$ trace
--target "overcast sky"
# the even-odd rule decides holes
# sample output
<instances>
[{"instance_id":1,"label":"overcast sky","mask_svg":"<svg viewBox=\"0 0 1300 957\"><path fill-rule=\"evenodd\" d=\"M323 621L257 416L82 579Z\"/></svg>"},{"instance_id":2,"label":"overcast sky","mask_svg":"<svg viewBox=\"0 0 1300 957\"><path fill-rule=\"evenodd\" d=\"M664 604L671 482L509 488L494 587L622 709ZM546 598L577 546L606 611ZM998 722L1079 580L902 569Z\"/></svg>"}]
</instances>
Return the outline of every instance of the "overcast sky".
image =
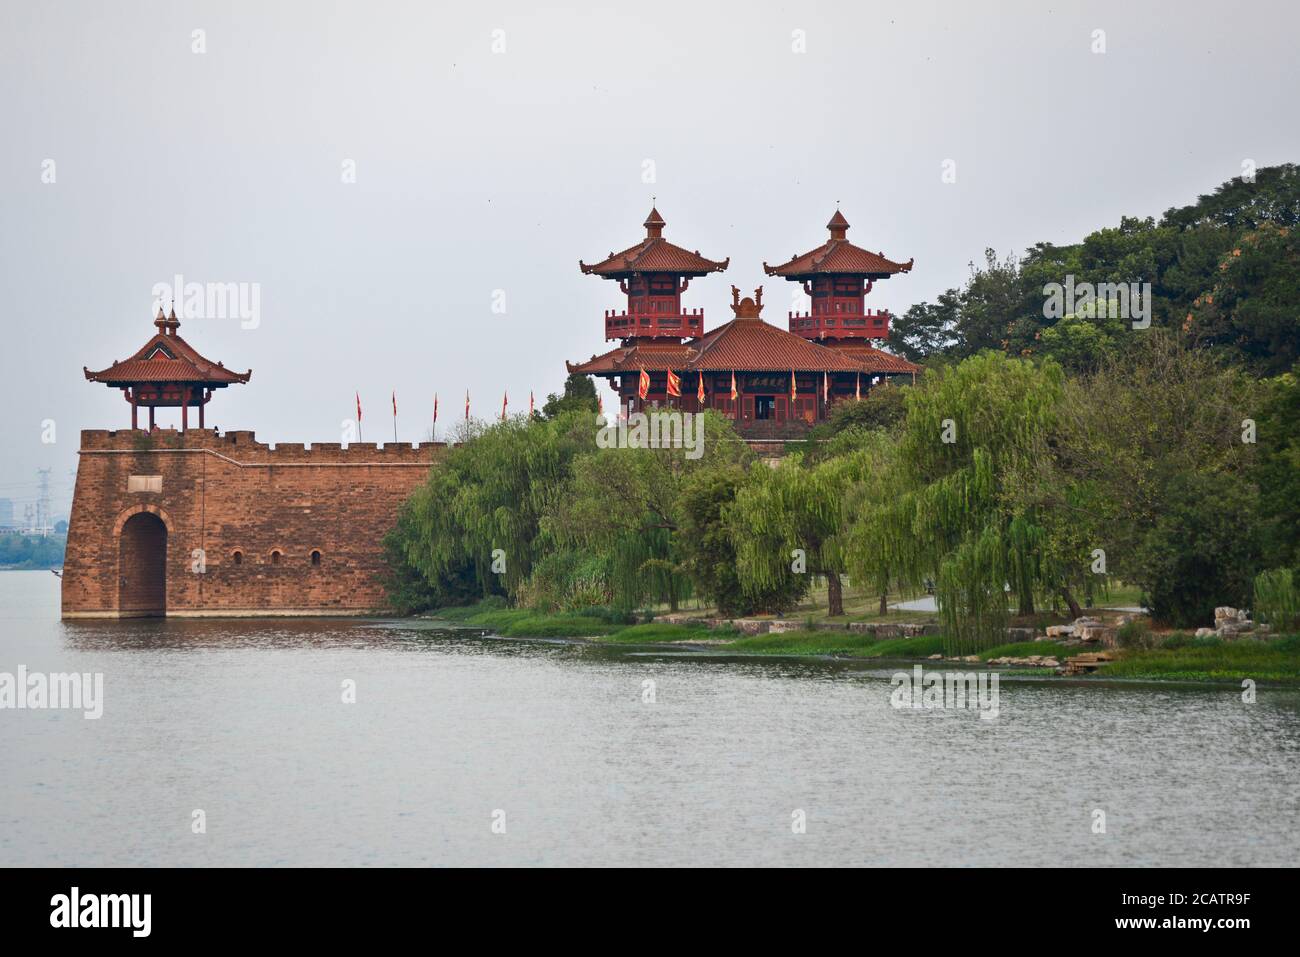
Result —
<instances>
[{"instance_id":1,"label":"overcast sky","mask_svg":"<svg viewBox=\"0 0 1300 957\"><path fill-rule=\"evenodd\" d=\"M0 282L4 305L0 496L31 502L37 467L52 467L56 512L69 503L79 429L126 427L130 412L117 391L84 382L82 367L101 368L136 351L151 333L153 288L180 273L190 282L258 284L258 324L214 317L184 322L180 333L207 356L255 373L250 384L220 391L209 407L208 425L253 430L265 441L336 441L360 391L366 440L392 439L389 392L397 390L401 440L426 438L434 392L441 394L440 426L458 416L468 387L478 416L497 413L506 388L514 411L562 386L565 361L604 352L602 310L623 304L615 284L581 275L576 266L638 241L653 195L667 223L666 238L732 264L726 273L694 281L684 300L712 327L729 319L729 287L767 286L767 321L783 322L793 286L764 277L761 266L820 244L837 201L852 225L848 238L916 268L875 287L869 304L898 312L961 282L986 246L1018 251L1038 240L1069 242L1126 214L1157 215L1240 173L1244 159L1262 166L1300 159L1296 3L759 3L432 4L411 2L3 2L0 11ZM56 442L42 443L42 421L54 420ZM956 183L943 183L944 161L955 161ZM1093 53L1095 30L1104 30L1105 53ZM493 311L495 290L504 291L504 315Z\"/></svg>"}]
</instances>

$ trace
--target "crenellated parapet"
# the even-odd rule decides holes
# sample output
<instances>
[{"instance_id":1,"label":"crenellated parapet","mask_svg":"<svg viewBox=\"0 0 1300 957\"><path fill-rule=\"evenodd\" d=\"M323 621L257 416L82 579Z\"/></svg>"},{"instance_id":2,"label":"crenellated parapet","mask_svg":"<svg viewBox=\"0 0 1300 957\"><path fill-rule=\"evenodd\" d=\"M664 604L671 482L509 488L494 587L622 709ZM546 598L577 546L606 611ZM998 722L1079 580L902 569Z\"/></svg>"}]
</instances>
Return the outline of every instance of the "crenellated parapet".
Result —
<instances>
[{"instance_id":1,"label":"crenellated parapet","mask_svg":"<svg viewBox=\"0 0 1300 957\"><path fill-rule=\"evenodd\" d=\"M238 430L222 433L206 430L155 429L151 432L128 430L82 430L81 435L82 454L99 452L145 454L153 452L169 454L210 452L240 464L255 465L290 464L294 463L324 465L389 464L429 464L447 445L442 442L401 443L339 442L303 443L263 443L256 440L254 432Z\"/></svg>"}]
</instances>

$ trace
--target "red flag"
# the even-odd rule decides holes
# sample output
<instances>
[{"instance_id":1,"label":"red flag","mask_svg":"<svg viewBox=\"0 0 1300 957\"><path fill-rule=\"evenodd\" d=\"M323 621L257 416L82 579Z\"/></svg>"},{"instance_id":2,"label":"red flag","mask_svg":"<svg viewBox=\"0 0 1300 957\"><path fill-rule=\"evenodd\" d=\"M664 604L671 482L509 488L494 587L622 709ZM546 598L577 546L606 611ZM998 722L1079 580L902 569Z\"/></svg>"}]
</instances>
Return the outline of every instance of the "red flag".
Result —
<instances>
[{"instance_id":1,"label":"red flag","mask_svg":"<svg viewBox=\"0 0 1300 957\"><path fill-rule=\"evenodd\" d=\"M704 405L706 397L702 370L699 374L699 379L697 393L697 400L701 407Z\"/></svg>"},{"instance_id":2,"label":"red flag","mask_svg":"<svg viewBox=\"0 0 1300 957\"><path fill-rule=\"evenodd\" d=\"M508 391L503 393L503 402L501 416L501 420L505 421L507 415Z\"/></svg>"},{"instance_id":3,"label":"red flag","mask_svg":"<svg viewBox=\"0 0 1300 957\"><path fill-rule=\"evenodd\" d=\"M738 398L738 393L734 369L731 375L731 384L730 397L733 402Z\"/></svg>"},{"instance_id":4,"label":"red flag","mask_svg":"<svg viewBox=\"0 0 1300 957\"><path fill-rule=\"evenodd\" d=\"M642 367L640 370L638 386L638 395L643 401L647 397L650 385L650 377Z\"/></svg>"},{"instance_id":5,"label":"red flag","mask_svg":"<svg viewBox=\"0 0 1300 957\"><path fill-rule=\"evenodd\" d=\"M395 395L395 389L392 394L392 399L393 413L395 417L397 414L397 405Z\"/></svg>"},{"instance_id":6,"label":"red flag","mask_svg":"<svg viewBox=\"0 0 1300 957\"><path fill-rule=\"evenodd\" d=\"M362 409L359 397L359 393L357 393L356 396L357 422L360 423L362 416Z\"/></svg>"},{"instance_id":7,"label":"red flag","mask_svg":"<svg viewBox=\"0 0 1300 957\"><path fill-rule=\"evenodd\" d=\"M680 377L671 370L667 370L667 395L681 398L681 384Z\"/></svg>"},{"instance_id":8,"label":"red flag","mask_svg":"<svg viewBox=\"0 0 1300 957\"><path fill-rule=\"evenodd\" d=\"M790 390L790 398L793 403L797 397L797 388L794 370L791 371Z\"/></svg>"},{"instance_id":9,"label":"red flag","mask_svg":"<svg viewBox=\"0 0 1300 957\"><path fill-rule=\"evenodd\" d=\"M435 400L433 410L433 423L436 425L438 413L438 397L436 392L435 394Z\"/></svg>"},{"instance_id":10,"label":"red flag","mask_svg":"<svg viewBox=\"0 0 1300 957\"><path fill-rule=\"evenodd\" d=\"M534 394L532 390L530 390L529 411L529 417L531 418L534 413Z\"/></svg>"},{"instance_id":11,"label":"red flag","mask_svg":"<svg viewBox=\"0 0 1300 957\"><path fill-rule=\"evenodd\" d=\"M465 418L468 423L470 416L470 393L468 388L466 392L465 407Z\"/></svg>"}]
</instances>

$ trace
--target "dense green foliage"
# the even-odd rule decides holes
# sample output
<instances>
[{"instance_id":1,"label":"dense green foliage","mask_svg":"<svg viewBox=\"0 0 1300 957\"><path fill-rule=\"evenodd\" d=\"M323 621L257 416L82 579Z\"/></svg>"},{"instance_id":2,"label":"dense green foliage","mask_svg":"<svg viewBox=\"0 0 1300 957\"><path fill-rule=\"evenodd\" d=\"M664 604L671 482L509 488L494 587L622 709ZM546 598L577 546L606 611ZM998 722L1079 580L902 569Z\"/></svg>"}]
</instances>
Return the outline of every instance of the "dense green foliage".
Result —
<instances>
[{"instance_id":1,"label":"dense green foliage","mask_svg":"<svg viewBox=\"0 0 1300 957\"><path fill-rule=\"evenodd\" d=\"M1300 627L1300 588L1291 569L1283 568L1261 572L1253 583L1254 609L1258 620L1280 629L1295 629Z\"/></svg>"},{"instance_id":2,"label":"dense green foliage","mask_svg":"<svg viewBox=\"0 0 1300 957\"><path fill-rule=\"evenodd\" d=\"M740 582L752 594L787 588L790 582L807 581L808 573L827 577L830 615L843 615L841 574L847 570L841 538L846 526L847 491L870 465L861 454L845 455L806 466L800 455L794 453L774 468L759 466L752 470L747 482L737 489L734 501L724 509L724 519L736 552Z\"/></svg>"},{"instance_id":3,"label":"dense green foliage","mask_svg":"<svg viewBox=\"0 0 1300 957\"><path fill-rule=\"evenodd\" d=\"M555 418L567 412L581 411L598 412L598 402L595 383L586 375L572 374L566 379L563 395L549 394L541 410L541 415L547 418Z\"/></svg>"},{"instance_id":4,"label":"dense green foliage","mask_svg":"<svg viewBox=\"0 0 1300 957\"><path fill-rule=\"evenodd\" d=\"M683 485L680 501L681 520L678 543L683 569L694 585L696 594L714 603L722 615L736 615L757 611L780 612L791 608L807 589L807 577L789 573L775 573L761 582L749 575L742 584L734 527L724 523L724 510L733 504L747 477L743 468L707 470L694 476Z\"/></svg>"},{"instance_id":5,"label":"dense green foliage","mask_svg":"<svg viewBox=\"0 0 1300 957\"><path fill-rule=\"evenodd\" d=\"M1251 606L1280 623L1293 621L1300 566L1300 377L1300 304L1295 227L1300 219L1300 174L1286 166L1260 171L1256 183L1234 181L1157 221L1127 218L1068 247L1040 243L1019 259L988 252L965 286L912 309L897 321L895 343L928 367L916 385L875 388L861 401L841 402L799 452L773 465L757 461L723 416L707 413L703 456L678 448L616 448L597 445L594 391L586 378L572 377L539 415L477 429L436 467L389 537L394 599L403 608L441 607L499 595L502 629L543 629L529 614L553 613L602 635L636 609L702 598L729 616L790 610L818 577L826 580L828 613L838 617L845 576L861 594L917 594L934 585L943 633L926 641L949 654L985 653L1004 642L1008 619L1054 608L1077 614L1116 579L1137 586L1157 621L1185 628L1210 624L1215 605ZM1057 314L1045 306L1045 291L1072 276L1075 283L1151 283L1150 327L1112 313L1124 296L1110 292ZM779 650L797 638L767 635L750 641L756 650ZM819 636L803 645L831 650L858 639ZM1125 640L1148 651L1150 632L1129 629Z\"/></svg>"},{"instance_id":6,"label":"dense green foliage","mask_svg":"<svg viewBox=\"0 0 1300 957\"><path fill-rule=\"evenodd\" d=\"M1300 167L1287 164L1259 170L1253 183L1234 178L1188 207L1168 210L1161 219L1123 217L1117 226L1100 229L1074 245L1035 244L1019 259L988 250L962 289L949 289L934 303L918 303L895 321L894 345L909 358L967 358L987 348L1023 357L1052 357L1069 371L1089 370L1127 348L1129 320L1112 314L1109 297L1056 317L1045 314L1046 285L1073 279L1075 283L1151 284L1150 322L1261 376L1288 372L1300 357Z\"/></svg>"}]
</instances>

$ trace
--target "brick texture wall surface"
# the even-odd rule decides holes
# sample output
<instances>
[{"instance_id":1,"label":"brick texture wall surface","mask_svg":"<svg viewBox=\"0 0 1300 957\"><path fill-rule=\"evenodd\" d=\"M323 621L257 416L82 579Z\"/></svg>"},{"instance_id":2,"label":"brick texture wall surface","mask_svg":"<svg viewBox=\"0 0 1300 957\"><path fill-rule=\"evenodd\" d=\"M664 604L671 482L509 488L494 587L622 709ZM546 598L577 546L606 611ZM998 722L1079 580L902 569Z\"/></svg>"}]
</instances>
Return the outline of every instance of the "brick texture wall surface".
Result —
<instances>
[{"instance_id":1,"label":"brick texture wall surface","mask_svg":"<svg viewBox=\"0 0 1300 957\"><path fill-rule=\"evenodd\" d=\"M166 614L358 614L384 611L382 538L394 523L401 504L426 477L442 443L378 446L367 443L270 446L256 442L252 432L166 431L125 431L83 431L63 576L62 604L64 617L155 614L164 588ZM159 483L141 480L146 476L161 476Z\"/></svg>"}]
</instances>

